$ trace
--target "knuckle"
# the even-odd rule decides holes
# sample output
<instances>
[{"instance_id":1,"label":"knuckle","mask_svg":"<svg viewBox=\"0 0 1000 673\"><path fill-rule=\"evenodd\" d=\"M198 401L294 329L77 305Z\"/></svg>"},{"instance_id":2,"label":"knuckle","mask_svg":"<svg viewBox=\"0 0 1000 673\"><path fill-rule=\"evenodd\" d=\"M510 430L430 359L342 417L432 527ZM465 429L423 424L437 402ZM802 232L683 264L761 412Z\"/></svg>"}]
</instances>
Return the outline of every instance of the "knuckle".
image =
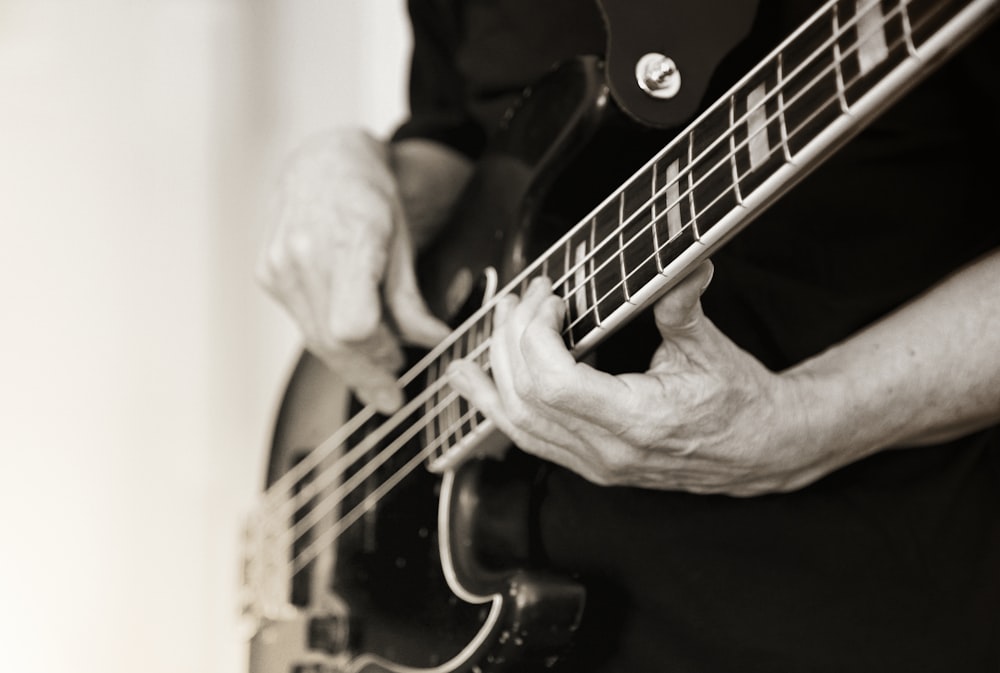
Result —
<instances>
[{"instance_id":1,"label":"knuckle","mask_svg":"<svg viewBox=\"0 0 1000 673\"><path fill-rule=\"evenodd\" d=\"M607 475L596 471L592 471L584 475L588 480L598 486L606 487L616 485L616 482Z\"/></svg>"},{"instance_id":2,"label":"knuckle","mask_svg":"<svg viewBox=\"0 0 1000 673\"><path fill-rule=\"evenodd\" d=\"M381 312L369 308L360 307L355 310L333 311L326 326L326 338L332 342L343 345L350 344L353 350L362 350L376 355L395 348L395 341L391 339L388 333L382 333Z\"/></svg>"},{"instance_id":3,"label":"knuckle","mask_svg":"<svg viewBox=\"0 0 1000 673\"><path fill-rule=\"evenodd\" d=\"M559 375L549 372L548 375L538 376L532 376L530 379L530 388L527 392L535 399L551 405L558 405L564 403L568 400L567 388Z\"/></svg>"},{"instance_id":4,"label":"knuckle","mask_svg":"<svg viewBox=\"0 0 1000 673\"><path fill-rule=\"evenodd\" d=\"M608 479L619 480L631 470L633 462L627 458L623 452L619 451L611 451L598 454L601 464L602 472Z\"/></svg>"},{"instance_id":5,"label":"knuckle","mask_svg":"<svg viewBox=\"0 0 1000 673\"><path fill-rule=\"evenodd\" d=\"M290 257L298 261L302 261L310 258L315 247L312 238L303 232L293 232L288 235L285 242L287 248L287 252Z\"/></svg>"},{"instance_id":6,"label":"knuckle","mask_svg":"<svg viewBox=\"0 0 1000 673\"><path fill-rule=\"evenodd\" d=\"M516 401L507 405L506 414L512 424L518 428L523 428L531 426L537 418L537 413L527 405Z\"/></svg>"}]
</instances>

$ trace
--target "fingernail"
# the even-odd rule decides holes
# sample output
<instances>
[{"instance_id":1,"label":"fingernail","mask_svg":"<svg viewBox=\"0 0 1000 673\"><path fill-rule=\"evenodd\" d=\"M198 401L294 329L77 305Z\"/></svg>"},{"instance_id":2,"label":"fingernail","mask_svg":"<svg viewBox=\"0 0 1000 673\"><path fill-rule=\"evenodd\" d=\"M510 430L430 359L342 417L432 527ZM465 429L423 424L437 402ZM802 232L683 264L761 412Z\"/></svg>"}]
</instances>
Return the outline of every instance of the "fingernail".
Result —
<instances>
[{"instance_id":1,"label":"fingernail","mask_svg":"<svg viewBox=\"0 0 1000 673\"><path fill-rule=\"evenodd\" d=\"M702 264L708 268L706 279L703 282L700 289L700 293L704 293L711 283L714 276L715 269L714 265L711 261L707 260Z\"/></svg>"}]
</instances>

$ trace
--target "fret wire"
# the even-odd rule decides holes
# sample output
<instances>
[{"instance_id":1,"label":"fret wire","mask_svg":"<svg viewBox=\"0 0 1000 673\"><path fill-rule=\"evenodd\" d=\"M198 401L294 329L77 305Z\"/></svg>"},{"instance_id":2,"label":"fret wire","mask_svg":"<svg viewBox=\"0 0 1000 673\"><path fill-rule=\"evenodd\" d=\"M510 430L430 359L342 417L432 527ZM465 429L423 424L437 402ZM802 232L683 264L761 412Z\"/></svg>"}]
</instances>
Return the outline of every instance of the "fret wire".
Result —
<instances>
[{"instance_id":1,"label":"fret wire","mask_svg":"<svg viewBox=\"0 0 1000 673\"><path fill-rule=\"evenodd\" d=\"M729 96L729 130L727 134L729 138L730 152L729 157L732 170L733 190L736 200L739 205L743 205L743 200L739 186L738 168L736 163L735 108L735 95ZM748 130L748 140L747 145L749 148L749 127ZM766 126L763 130L766 138ZM754 133L755 137L758 134Z\"/></svg>"},{"instance_id":2,"label":"fret wire","mask_svg":"<svg viewBox=\"0 0 1000 673\"><path fill-rule=\"evenodd\" d=\"M707 176L712 174L712 170L706 171L705 175L695 183L693 178L694 174L694 161L693 157L694 147L694 132L687 134L687 142L688 162L684 170L680 173L686 173L686 177L688 184L686 195L688 198L692 221L691 224L696 238L700 238L696 216L697 210L694 198L695 187L703 181ZM713 149L715 143L712 143L699 157L699 159Z\"/></svg>"},{"instance_id":3,"label":"fret wire","mask_svg":"<svg viewBox=\"0 0 1000 673\"><path fill-rule=\"evenodd\" d=\"M838 6L835 2L831 7L831 12L832 32L835 37L832 44L835 75L837 84L838 96L842 113L848 112L848 107L842 69L840 64L842 61L842 57L838 38L842 35L839 29L839 23Z\"/></svg>"},{"instance_id":4,"label":"fret wire","mask_svg":"<svg viewBox=\"0 0 1000 673\"><path fill-rule=\"evenodd\" d=\"M589 241L591 253L587 255L588 264L590 273L589 281L590 287L590 295L593 299L593 305L592 303L594 318L597 326L600 327L602 323L600 313L598 309L599 303L597 296L596 278L597 270L594 265L595 263L594 258L597 249L596 244L596 217L591 219ZM586 312L581 311L581 316Z\"/></svg>"},{"instance_id":5,"label":"fret wire","mask_svg":"<svg viewBox=\"0 0 1000 673\"><path fill-rule=\"evenodd\" d=\"M447 428L453 424L454 401L445 402L439 414L442 427ZM456 346L461 343L461 338L454 343L451 349L442 363L442 372L447 370L447 366L453 361L459 358ZM442 447L444 451L451 446L451 436L450 431L441 431L438 433L442 438Z\"/></svg>"},{"instance_id":6,"label":"fret wire","mask_svg":"<svg viewBox=\"0 0 1000 673\"><path fill-rule=\"evenodd\" d=\"M917 55L916 47L913 40L913 31L910 21L909 12L907 6L909 4L908 0L898 0L900 5L901 20L903 25L904 37L908 52L912 57Z\"/></svg>"},{"instance_id":7,"label":"fret wire","mask_svg":"<svg viewBox=\"0 0 1000 673\"><path fill-rule=\"evenodd\" d=\"M658 255L663 249L662 247L653 251L643 262L648 261L651 256ZM690 226L694 226L695 222L695 216L693 213L691 220L684 224L684 227ZM618 289L617 287L611 287L608 291L602 298L602 299L607 297ZM852 85L863 79L864 75L859 75L848 84ZM714 200L713 203L708 204L701 212L704 212L716 202ZM752 169L739 177L740 179L752 173ZM721 198L724 194L716 197L716 201ZM655 225L655 221L646 226L651 226ZM662 218L664 214L660 214L658 217ZM832 97L827 102L834 100ZM794 131L791 135L794 136ZM896 46L897 43L892 46Z\"/></svg>"},{"instance_id":8,"label":"fret wire","mask_svg":"<svg viewBox=\"0 0 1000 673\"><path fill-rule=\"evenodd\" d=\"M437 415L433 415L426 428L425 444L430 444L436 436L440 434L440 417ZM444 364L443 359L439 358L433 362L433 368L429 375L433 381L437 379L442 375ZM441 395L440 390L436 390L432 396L427 401L425 408L429 410L440 403Z\"/></svg>"},{"instance_id":9,"label":"fret wire","mask_svg":"<svg viewBox=\"0 0 1000 673\"><path fill-rule=\"evenodd\" d=\"M466 332L467 338L456 343L464 342L464 347L460 350L464 351L457 359L461 359L467 356L475 347L471 340L474 335L474 329ZM461 416L462 412L461 410L462 398L460 397L449 406L449 413L453 419L456 415ZM464 437L464 429L461 423L457 423L457 429L454 433L456 445L461 442ZM448 437L452 436L449 433Z\"/></svg>"},{"instance_id":10,"label":"fret wire","mask_svg":"<svg viewBox=\"0 0 1000 673\"><path fill-rule=\"evenodd\" d=\"M654 161L652 166L653 174L651 184L651 195L650 199L651 207L651 212L654 223L658 221L659 217L656 210L656 199L660 197L657 192L659 161ZM651 232L653 241L653 250L659 249L659 243L657 229L654 225L649 227ZM658 273L662 272L664 268L660 261L659 255L655 255L655 263Z\"/></svg>"},{"instance_id":11,"label":"fret wire","mask_svg":"<svg viewBox=\"0 0 1000 673\"><path fill-rule=\"evenodd\" d=\"M664 179L671 181L664 186L663 194L665 201L672 204L666 210L668 240L683 227L682 219L683 215L681 194L679 180L676 178L680 175L679 159L676 159L667 166L667 171Z\"/></svg>"},{"instance_id":12,"label":"fret wire","mask_svg":"<svg viewBox=\"0 0 1000 673\"><path fill-rule=\"evenodd\" d=\"M566 316L571 315L569 311L570 299L575 293L571 288L570 283L571 276L570 271L571 267L570 254L571 237L567 237L562 249L564 263L563 264L564 269L562 278L556 287L562 287L562 301L567 307ZM575 347L575 340L571 330L567 334L568 343L570 347Z\"/></svg>"},{"instance_id":13,"label":"fret wire","mask_svg":"<svg viewBox=\"0 0 1000 673\"><path fill-rule=\"evenodd\" d=\"M624 253L625 246L624 239L624 211L626 190L621 190L619 199L618 230L617 236L618 240L618 253L620 272L622 279L622 283L623 295L626 301L630 300L627 284L625 280L628 276L627 269L625 264Z\"/></svg>"},{"instance_id":14,"label":"fret wire","mask_svg":"<svg viewBox=\"0 0 1000 673\"><path fill-rule=\"evenodd\" d=\"M788 141L788 133L785 116L785 101L783 87L784 83L783 66L783 54L779 52L776 65L777 77L777 82L776 86L778 107L779 128L782 141L783 153L786 162L791 162L791 153ZM767 125L766 123L761 126L766 129Z\"/></svg>"}]
</instances>

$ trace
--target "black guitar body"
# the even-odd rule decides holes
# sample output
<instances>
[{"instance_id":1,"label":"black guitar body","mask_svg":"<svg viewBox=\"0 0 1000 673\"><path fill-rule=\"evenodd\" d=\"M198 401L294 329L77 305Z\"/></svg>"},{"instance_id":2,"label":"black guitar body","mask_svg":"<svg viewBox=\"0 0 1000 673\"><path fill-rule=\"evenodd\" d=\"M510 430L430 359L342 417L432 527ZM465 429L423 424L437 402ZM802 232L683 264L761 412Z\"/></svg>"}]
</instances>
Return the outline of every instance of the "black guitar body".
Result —
<instances>
[{"instance_id":1,"label":"black guitar body","mask_svg":"<svg viewBox=\"0 0 1000 673\"><path fill-rule=\"evenodd\" d=\"M323 554L294 576L289 596L299 612L295 617L270 623L252 640L250 673L361 671L557 671L560 652L569 644L583 609L584 589L568 579L548 574L534 563L531 545L531 493L538 462L511 451L503 461L474 459L443 476L417 468L338 538L328 554ZM482 301L481 279L488 268L496 269L503 284L595 205L579 187L592 184L591 195L605 194L647 156L631 155L619 142L613 147L602 145L603 130L615 125L632 125L612 108L598 60L581 58L560 68L522 98L479 167L440 240L419 262L420 281L433 312L455 324ZM304 353L291 379L278 416L268 474L269 486L338 427L349 399L317 359ZM415 454L411 450L388 461L379 471L388 475ZM364 487L341 506L346 512L365 498ZM372 490L379 482L378 474L371 478ZM295 549L308 546L308 536Z\"/></svg>"}]
</instances>

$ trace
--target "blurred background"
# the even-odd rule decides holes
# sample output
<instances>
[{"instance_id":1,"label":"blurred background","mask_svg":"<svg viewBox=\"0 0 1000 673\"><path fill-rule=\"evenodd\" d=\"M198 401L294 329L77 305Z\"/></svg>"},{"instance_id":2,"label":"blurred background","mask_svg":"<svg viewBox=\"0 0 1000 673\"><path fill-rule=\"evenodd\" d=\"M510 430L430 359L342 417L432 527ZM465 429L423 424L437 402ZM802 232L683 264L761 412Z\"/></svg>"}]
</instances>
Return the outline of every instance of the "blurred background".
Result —
<instances>
[{"instance_id":1,"label":"blurred background","mask_svg":"<svg viewBox=\"0 0 1000 673\"><path fill-rule=\"evenodd\" d=\"M267 229L269 200L282 159L304 136L334 126L357 123L383 135L404 115L406 64L410 41L402 0L0 0L0 536L0 670L21 673L236 673L244 670L246 633L238 618L239 527L262 482L268 437L282 386L299 347L291 321L254 283L255 254Z\"/></svg>"}]
</instances>

